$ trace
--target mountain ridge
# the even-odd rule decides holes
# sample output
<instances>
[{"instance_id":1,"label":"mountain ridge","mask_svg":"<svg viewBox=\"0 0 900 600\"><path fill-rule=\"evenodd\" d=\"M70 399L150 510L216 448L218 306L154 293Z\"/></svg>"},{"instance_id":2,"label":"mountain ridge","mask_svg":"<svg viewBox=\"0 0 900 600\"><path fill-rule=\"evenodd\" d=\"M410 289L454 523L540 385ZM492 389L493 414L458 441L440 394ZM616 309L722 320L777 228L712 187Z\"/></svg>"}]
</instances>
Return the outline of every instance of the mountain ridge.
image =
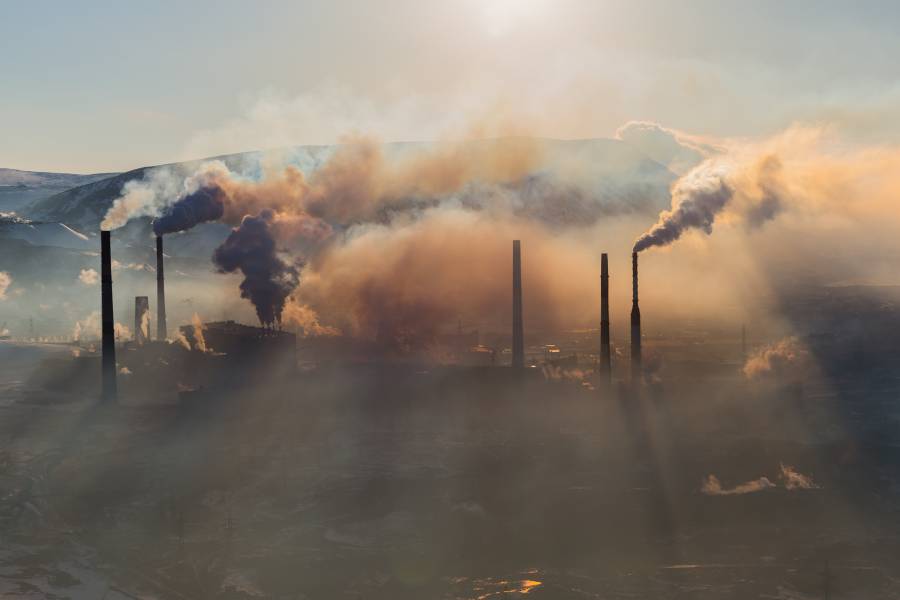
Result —
<instances>
[{"instance_id":1,"label":"mountain ridge","mask_svg":"<svg viewBox=\"0 0 900 600\"><path fill-rule=\"evenodd\" d=\"M585 166L588 179L585 183L587 195L613 199L619 205L626 206L636 198L652 198L645 207L656 211L668 203L668 188L677 175L633 146L620 140L609 138L594 138L571 140L561 140L546 138L527 138L538 140L547 151L547 169L552 170L570 162L579 162ZM287 157L287 162L295 165L308 175L324 163L339 146L335 145L310 145L288 147L267 151L257 150L152 166L144 166L65 190L35 202L24 216L34 219L60 222L84 231L97 229L104 215L127 182L141 179L150 170L160 168L174 168L187 172L193 167L211 160L220 160L235 171L258 170L260 159L276 153ZM440 142L392 142L383 145L386 155L397 156L420 149L437 147ZM474 140L472 144L485 143L491 140Z\"/></svg>"}]
</instances>

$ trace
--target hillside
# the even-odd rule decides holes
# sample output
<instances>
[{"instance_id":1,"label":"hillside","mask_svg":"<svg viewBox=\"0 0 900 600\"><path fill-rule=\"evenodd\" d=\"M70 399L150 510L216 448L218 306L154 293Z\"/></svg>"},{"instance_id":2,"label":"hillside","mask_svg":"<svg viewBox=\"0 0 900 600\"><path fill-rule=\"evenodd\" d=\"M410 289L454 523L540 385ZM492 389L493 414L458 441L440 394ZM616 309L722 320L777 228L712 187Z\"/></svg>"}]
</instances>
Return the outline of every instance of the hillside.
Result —
<instances>
[{"instance_id":1,"label":"hillside","mask_svg":"<svg viewBox=\"0 0 900 600\"><path fill-rule=\"evenodd\" d=\"M0 212L18 212L27 211L28 205L34 202L72 188L108 178L115 173L79 174L25 171L5 168L0 168Z\"/></svg>"}]
</instances>

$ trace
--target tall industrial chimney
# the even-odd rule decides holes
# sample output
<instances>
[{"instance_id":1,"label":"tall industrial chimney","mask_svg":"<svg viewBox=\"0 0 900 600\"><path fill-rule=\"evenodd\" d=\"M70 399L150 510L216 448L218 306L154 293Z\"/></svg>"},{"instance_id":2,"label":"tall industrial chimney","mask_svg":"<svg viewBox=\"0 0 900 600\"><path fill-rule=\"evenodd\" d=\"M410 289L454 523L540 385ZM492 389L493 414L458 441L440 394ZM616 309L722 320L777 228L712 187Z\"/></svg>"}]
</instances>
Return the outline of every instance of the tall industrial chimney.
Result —
<instances>
[{"instance_id":1,"label":"tall industrial chimney","mask_svg":"<svg viewBox=\"0 0 900 600\"><path fill-rule=\"evenodd\" d=\"M147 296L135 296L135 303L134 341L138 345L142 345L149 340L149 300Z\"/></svg>"},{"instance_id":2,"label":"tall industrial chimney","mask_svg":"<svg viewBox=\"0 0 900 600\"><path fill-rule=\"evenodd\" d=\"M640 383L642 376L641 333L641 319L638 298L638 253L633 251L632 256L633 286L633 299L631 315L631 377L633 383Z\"/></svg>"},{"instance_id":3,"label":"tall industrial chimney","mask_svg":"<svg viewBox=\"0 0 900 600\"><path fill-rule=\"evenodd\" d=\"M521 247L520 240L513 240L513 330L512 353L512 367L520 369L524 367L524 346L523 331L522 298L521 253Z\"/></svg>"},{"instance_id":4,"label":"tall industrial chimney","mask_svg":"<svg viewBox=\"0 0 900 600\"><path fill-rule=\"evenodd\" d=\"M600 369L602 380L609 384L611 381L610 327L609 312L609 297L608 299L609 285L608 258L607 253L602 253L601 258L601 328L600 335L601 339L600 358Z\"/></svg>"},{"instance_id":5,"label":"tall industrial chimney","mask_svg":"<svg viewBox=\"0 0 900 600\"><path fill-rule=\"evenodd\" d=\"M158 311L157 324L157 339L161 341L167 339L166 309L165 302L165 286L163 256L163 239L161 235L156 237L157 276L157 307Z\"/></svg>"},{"instance_id":6,"label":"tall industrial chimney","mask_svg":"<svg viewBox=\"0 0 900 600\"><path fill-rule=\"evenodd\" d=\"M106 402L115 402L117 394L115 344L111 266L110 231L101 230L101 264L102 324L102 399Z\"/></svg>"}]
</instances>

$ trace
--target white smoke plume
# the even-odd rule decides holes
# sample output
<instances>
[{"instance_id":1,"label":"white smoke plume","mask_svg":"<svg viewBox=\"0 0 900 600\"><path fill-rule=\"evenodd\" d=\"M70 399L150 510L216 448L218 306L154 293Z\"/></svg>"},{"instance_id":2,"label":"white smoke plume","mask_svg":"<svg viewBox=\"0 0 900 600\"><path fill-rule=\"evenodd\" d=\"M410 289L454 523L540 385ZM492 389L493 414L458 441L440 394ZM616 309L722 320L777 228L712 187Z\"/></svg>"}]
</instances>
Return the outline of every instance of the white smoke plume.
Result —
<instances>
[{"instance_id":1,"label":"white smoke plume","mask_svg":"<svg viewBox=\"0 0 900 600\"><path fill-rule=\"evenodd\" d=\"M796 371L797 367L802 366L809 353L796 337L787 337L760 350L748 359L743 368L744 375L750 379L759 379L765 377L779 377Z\"/></svg>"},{"instance_id":2,"label":"white smoke plume","mask_svg":"<svg viewBox=\"0 0 900 600\"><path fill-rule=\"evenodd\" d=\"M194 344L194 349L204 353L212 351L207 346L203 332L204 328L202 321L198 313L194 313L192 317L192 324Z\"/></svg>"},{"instance_id":3,"label":"white smoke plume","mask_svg":"<svg viewBox=\"0 0 900 600\"><path fill-rule=\"evenodd\" d=\"M11 277L8 272L4 271L0 271L0 300L5 300L8 296L6 294L13 281Z\"/></svg>"},{"instance_id":4,"label":"white smoke plume","mask_svg":"<svg viewBox=\"0 0 900 600\"><path fill-rule=\"evenodd\" d=\"M99 281L99 274L93 267L88 269L81 269L78 276L79 281L83 284L91 286L96 285Z\"/></svg>"},{"instance_id":5,"label":"white smoke plume","mask_svg":"<svg viewBox=\"0 0 900 600\"><path fill-rule=\"evenodd\" d=\"M192 349L188 340L180 330L176 330L176 332L166 341L170 344L177 344L181 346L186 350L190 351Z\"/></svg>"},{"instance_id":6,"label":"white smoke plume","mask_svg":"<svg viewBox=\"0 0 900 600\"><path fill-rule=\"evenodd\" d=\"M728 181L729 167L718 160L708 160L692 170L673 185L672 194L672 208L660 215L658 222L635 242L633 252L639 252L654 246L665 246L680 238L685 231L691 229L699 229L708 234L712 234L712 227L717 215L734 196L735 190Z\"/></svg>"},{"instance_id":7,"label":"white smoke plume","mask_svg":"<svg viewBox=\"0 0 900 600\"><path fill-rule=\"evenodd\" d=\"M143 312L141 316L140 329L143 340L149 340L150 334L150 314L149 310Z\"/></svg>"},{"instance_id":8,"label":"white smoke plume","mask_svg":"<svg viewBox=\"0 0 900 600\"><path fill-rule=\"evenodd\" d=\"M99 339L101 336L101 316L99 311L93 311L86 318L76 321L73 328L72 337L74 341L87 341Z\"/></svg>"},{"instance_id":9,"label":"white smoke plume","mask_svg":"<svg viewBox=\"0 0 900 600\"><path fill-rule=\"evenodd\" d=\"M130 338L132 335L130 328L125 325L115 321L114 326L114 335L116 340L120 340Z\"/></svg>"},{"instance_id":10,"label":"white smoke plume","mask_svg":"<svg viewBox=\"0 0 900 600\"><path fill-rule=\"evenodd\" d=\"M178 176L174 169L167 167L148 169L141 180L130 180L123 186L121 195L113 203L101 223L101 229L108 230L116 229L123 226L131 219L143 216L156 216L182 192L183 178Z\"/></svg>"},{"instance_id":11,"label":"white smoke plume","mask_svg":"<svg viewBox=\"0 0 900 600\"><path fill-rule=\"evenodd\" d=\"M102 335L101 322L101 315L100 311L93 311L85 318L77 321L73 327L72 336L73 341L90 341L100 339ZM118 322L114 322L114 334L116 340L130 338L132 333L128 327Z\"/></svg>"}]
</instances>

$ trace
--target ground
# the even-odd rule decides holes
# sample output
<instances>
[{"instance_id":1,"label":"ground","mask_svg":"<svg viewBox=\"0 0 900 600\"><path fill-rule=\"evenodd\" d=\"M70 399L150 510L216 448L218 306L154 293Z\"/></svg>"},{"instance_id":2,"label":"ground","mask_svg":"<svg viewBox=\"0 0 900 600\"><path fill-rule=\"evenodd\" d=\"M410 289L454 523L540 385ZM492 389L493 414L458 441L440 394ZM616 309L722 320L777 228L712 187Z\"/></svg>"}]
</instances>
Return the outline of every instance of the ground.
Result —
<instances>
[{"instance_id":1,"label":"ground","mask_svg":"<svg viewBox=\"0 0 900 600\"><path fill-rule=\"evenodd\" d=\"M671 373L636 392L617 381L611 389L591 389L569 379L546 380L534 372L516 378L508 370L369 365L322 367L280 378L182 395L182 403L121 400L118 406L100 406L91 393L46 396L33 388L34 372L46 353L8 344L0 424L0 596L22 598L514 598L824 598L892 598L900 595L899 448L892 440L898 416L893 404L900 381L889 374L839 380L808 377L802 382L748 382L737 367L724 376L692 377ZM703 486L712 474L726 491L764 477L772 484L747 493L713 494ZM783 465L805 477L805 485L790 486Z\"/></svg>"}]
</instances>

